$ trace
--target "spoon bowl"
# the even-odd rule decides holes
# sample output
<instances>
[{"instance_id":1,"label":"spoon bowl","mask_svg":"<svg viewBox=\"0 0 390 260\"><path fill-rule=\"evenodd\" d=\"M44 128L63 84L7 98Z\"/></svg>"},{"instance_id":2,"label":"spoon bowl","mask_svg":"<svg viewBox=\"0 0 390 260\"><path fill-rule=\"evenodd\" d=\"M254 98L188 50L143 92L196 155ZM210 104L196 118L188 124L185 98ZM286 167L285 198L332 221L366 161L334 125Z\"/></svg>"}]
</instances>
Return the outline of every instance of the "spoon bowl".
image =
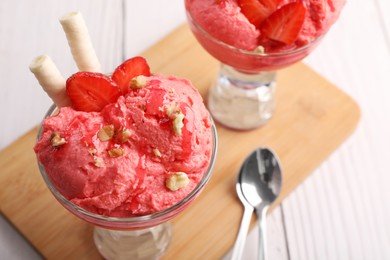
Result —
<instances>
[{"instance_id":1,"label":"spoon bowl","mask_svg":"<svg viewBox=\"0 0 390 260\"><path fill-rule=\"evenodd\" d=\"M280 193L282 185L282 173L280 163L275 153L274 153L268 148L259 148L255 150L248 156L240 170L238 181L240 184L242 192L246 200L252 207L257 208L263 205L269 205L273 203Z\"/></svg>"},{"instance_id":2,"label":"spoon bowl","mask_svg":"<svg viewBox=\"0 0 390 260\"><path fill-rule=\"evenodd\" d=\"M282 185L282 172L281 165L278 158L274 152L268 148L261 147L253 151L245 160L239 172L236 187L237 194L244 207L244 212L240 228L233 251L232 259L240 259L245 242L246 235L250 222L250 218L254 210L256 210L259 226L259 259L265 259L266 255L266 214L269 207L277 198L280 193Z\"/></svg>"}]
</instances>

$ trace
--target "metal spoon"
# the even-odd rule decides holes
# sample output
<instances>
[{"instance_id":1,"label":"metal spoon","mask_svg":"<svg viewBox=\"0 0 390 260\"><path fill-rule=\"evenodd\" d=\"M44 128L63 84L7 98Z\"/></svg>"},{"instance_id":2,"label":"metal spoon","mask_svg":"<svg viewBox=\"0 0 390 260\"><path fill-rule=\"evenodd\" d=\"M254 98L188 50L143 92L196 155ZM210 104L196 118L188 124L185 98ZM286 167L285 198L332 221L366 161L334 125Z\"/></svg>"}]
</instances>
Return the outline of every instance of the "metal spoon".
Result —
<instances>
[{"instance_id":1,"label":"metal spoon","mask_svg":"<svg viewBox=\"0 0 390 260\"><path fill-rule=\"evenodd\" d=\"M258 219L259 227L259 258L264 260L267 254L266 241L266 214L270 204L272 204L280 193L282 184L282 172L279 160L275 154L268 148L258 148L251 153L246 159L243 164L238 175L236 186L237 194L244 207L244 212L238 235L234 247L232 255L232 260L237 260L241 258L242 253L252 214L255 208Z\"/></svg>"}]
</instances>

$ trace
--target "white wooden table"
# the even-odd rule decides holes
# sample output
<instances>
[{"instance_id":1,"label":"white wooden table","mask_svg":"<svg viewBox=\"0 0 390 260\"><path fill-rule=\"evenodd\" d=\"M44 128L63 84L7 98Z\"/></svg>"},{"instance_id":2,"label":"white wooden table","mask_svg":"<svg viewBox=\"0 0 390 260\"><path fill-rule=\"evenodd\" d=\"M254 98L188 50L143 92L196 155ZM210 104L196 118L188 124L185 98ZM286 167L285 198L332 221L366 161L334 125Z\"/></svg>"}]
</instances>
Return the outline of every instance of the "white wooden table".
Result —
<instances>
[{"instance_id":1,"label":"white wooden table","mask_svg":"<svg viewBox=\"0 0 390 260\"><path fill-rule=\"evenodd\" d=\"M305 62L318 72L352 96L361 105L362 117L356 132L317 169L306 181L269 215L269 247L270 259L290 259L294 260L319 259L390 259L390 181L389 167L390 155L390 2L386 0L349 0L338 22L331 30L317 49ZM68 77L75 69L67 45L65 37L58 22L59 17L71 10L81 10L86 21L99 58L105 71L111 71L124 59L135 55L150 46L185 21L183 0L162 0L136 1L114 0L55 1L43 0L30 1L26 0L1 0L0 5L0 111L0 150L38 124L51 102L27 68L34 56L45 53L51 56L63 74ZM11 231L2 224L0 234L0 259L28 259L20 244L4 242L12 236ZM254 230L246 252L248 260L256 256L256 230Z\"/></svg>"}]
</instances>

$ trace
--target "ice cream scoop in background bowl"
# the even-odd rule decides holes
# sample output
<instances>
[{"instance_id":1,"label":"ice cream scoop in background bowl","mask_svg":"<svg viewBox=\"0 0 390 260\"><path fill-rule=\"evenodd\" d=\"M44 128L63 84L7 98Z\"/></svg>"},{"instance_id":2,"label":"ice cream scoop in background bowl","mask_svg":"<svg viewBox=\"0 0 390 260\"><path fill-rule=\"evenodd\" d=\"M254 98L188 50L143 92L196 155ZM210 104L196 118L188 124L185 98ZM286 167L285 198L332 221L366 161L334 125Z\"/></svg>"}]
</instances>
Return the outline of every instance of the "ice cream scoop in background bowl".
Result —
<instances>
[{"instance_id":1,"label":"ice cream scoop in background bowl","mask_svg":"<svg viewBox=\"0 0 390 260\"><path fill-rule=\"evenodd\" d=\"M55 186L42 165L38 162L39 169L44 180L49 189L56 199L68 210L76 216L85 221L95 226L93 237L96 246L101 255L107 259L157 259L162 256L167 249L170 242L172 233L169 221L188 207L197 197L201 192L211 177L217 151L217 136L216 127L212 121L211 131L212 133L212 150L210 162L207 169L198 185L182 200L170 207L158 212L146 215L122 218L105 216L90 212L71 202L62 195ZM48 111L44 118L57 114L58 110L54 104ZM39 130L37 139L39 139L42 133L42 126Z\"/></svg>"},{"instance_id":2,"label":"ice cream scoop in background bowl","mask_svg":"<svg viewBox=\"0 0 390 260\"><path fill-rule=\"evenodd\" d=\"M251 50L249 45L259 44L255 37L257 32L240 11L239 1L233 0L223 0L219 1L209 0L185 0L186 13L189 26L198 41L204 49L221 63L219 72L213 84L210 88L208 98L208 107L215 120L228 127L239 130L247 130L262 126L272 117L275 107L274 93L276 86L276 72L301 60L311 53L318 45L331 24L337 19L339 12L337 8L341 9L345 1L337 0L337 5L333 6L334 10L329 20L322 23L320 33L316 31L317 35L303 44L302 40L298 45L292 44L273 49L266 46ZM311 34L305 27L305 34ZM241 44L242 48L234 47ZM305 0L302 2L310 2L310 0Z\"/></svg>"}]
</instances>

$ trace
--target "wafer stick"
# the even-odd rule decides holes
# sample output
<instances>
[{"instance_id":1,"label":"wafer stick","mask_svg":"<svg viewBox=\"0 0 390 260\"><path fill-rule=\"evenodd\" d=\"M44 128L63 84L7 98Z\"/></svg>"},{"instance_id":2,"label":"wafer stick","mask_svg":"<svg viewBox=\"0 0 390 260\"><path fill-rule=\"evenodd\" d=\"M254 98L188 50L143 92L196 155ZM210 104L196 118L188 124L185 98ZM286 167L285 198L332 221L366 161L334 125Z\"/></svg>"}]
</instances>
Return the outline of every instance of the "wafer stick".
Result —
<instances>
[{"instance_id":1,"label":"wafer stick","mask_svg":"<svg viewBox=\"0 0 390 260\"><path fill-rule=\"evenodd\" d=\"M101 66L99 62L91 41L85 22L80 12L71 12L60 18L60 22L66 35L70 49L77 66L80 71L101 72Z\"/></svg>"},{"instance_id":2,"label":"wafer stick","mask_svg":"<svg viewBox=\"0 0 390 260\"><path fill-rule=\"evenodd\" d=\"M50 57L46 55L42 55L35 58L31 63L29 67L31 72L33 73L44 90L49 96L53 101L57 107L69 106L72 103L66 92L66 81L59 71L54 63Z\"/></svg>"}]
</instances>

